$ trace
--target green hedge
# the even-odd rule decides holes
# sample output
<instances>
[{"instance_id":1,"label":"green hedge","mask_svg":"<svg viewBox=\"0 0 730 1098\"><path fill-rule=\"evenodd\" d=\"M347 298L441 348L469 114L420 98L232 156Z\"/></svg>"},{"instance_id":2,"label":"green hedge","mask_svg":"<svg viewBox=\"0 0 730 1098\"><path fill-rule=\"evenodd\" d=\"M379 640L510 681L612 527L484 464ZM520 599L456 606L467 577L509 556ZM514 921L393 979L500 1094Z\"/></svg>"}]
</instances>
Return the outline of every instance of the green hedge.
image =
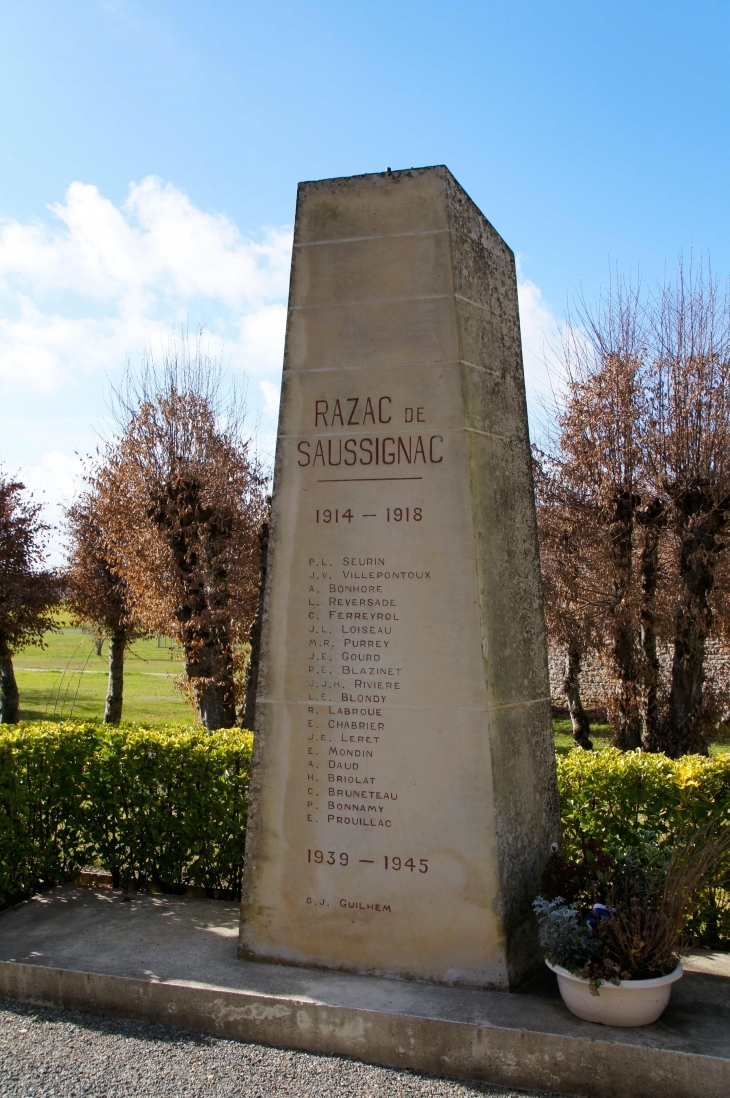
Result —
<instances>
[{"instance_id":1,"label":"green hedge","mask_svg":"<svg viewBox=\"0 0 730 1098\"><path fill-rule=\"evenodd\" d=\"M94 864L112 872L114 884L230 898L240 895L247 812L247 798L253 734L237 729L209 733L176 725L158 729L133 724L114 729L99 725L67 722L0 726L0 907L43 887L72 879L83 865ZM672 760L662 756L608 749L597 752L574 751L557 759L565 854L573 859L587 839L595 839L603 847L631 847L646 828L656 832L661 842L687 823L699 824L713 816L730 817L730 755ZM699 902L689 930L699 943L730 947L730 866L726 866Z\"/></svg>"},{"instance_id":2,"label":"green hedge","mask_svg":"<svg viewBox=\"0 0 730 1098\"><path fill-rule=\"evenodd\" d=\"M43 887L72 879L83 865L92 864L111 871L116 886L153 887L173 893L191 890L210 897L231 898L240 895L247 812L247 797L253 734L237 729L209 733L177 726L153 729L138 725L113 728L72 722L0 726L0 907Z\"/></svg>"},{"instance_id":3,"label":"green hedge","mask_svg":"<svg viewBox=\"0 0 730 1098\"><path fill-rule=\"evenodd\" d=\"M637 837L647 830L655 833L658 841L670 841L673 834L683 827L701 825L711 819L730 821L730 753L711 757L687 756L675 761L663 755L621 751L611 748L595 752L574 750L557 760L563 834L564 852L567 859L577 858L586 839L595 839L602 848L624 849L637 843ZM713 883L698 900L688 931L697 944L730 949L730 864L721 867Z\"/></svg>"}]
</instances>

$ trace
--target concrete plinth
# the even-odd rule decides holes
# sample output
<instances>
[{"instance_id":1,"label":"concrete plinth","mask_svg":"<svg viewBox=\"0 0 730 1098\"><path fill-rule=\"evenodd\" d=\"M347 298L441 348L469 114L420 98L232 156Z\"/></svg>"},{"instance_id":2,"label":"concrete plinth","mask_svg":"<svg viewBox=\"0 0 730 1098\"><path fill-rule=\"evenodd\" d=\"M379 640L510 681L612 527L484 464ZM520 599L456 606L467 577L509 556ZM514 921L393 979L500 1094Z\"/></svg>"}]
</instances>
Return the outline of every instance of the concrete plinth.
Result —
<instances>
[{"instance_id":1,"label":"concrete plinth","mask_svg":"<svg viewBox=\"0 0 730 1098\"><path fill-rule=\"evenodd\" d=\"M660 1023L640 1029L622 1031L576 1020L563 1006L551 977L529 993L508 994L248 962L236 960L238 905L195 899L129 894L106 889L58 888L0 915L0 996L19 1001L164 1024L317 1053L347 1055L371 1063L452 1077L484 1080L499 1085L599 1098L711 1098L730 1093L730 980L717 960L708 963L709 972L689 971L674 990L671 1004ZM703 968L703 961L694 957L692 967Z\"/></svg>"}]
</instances>

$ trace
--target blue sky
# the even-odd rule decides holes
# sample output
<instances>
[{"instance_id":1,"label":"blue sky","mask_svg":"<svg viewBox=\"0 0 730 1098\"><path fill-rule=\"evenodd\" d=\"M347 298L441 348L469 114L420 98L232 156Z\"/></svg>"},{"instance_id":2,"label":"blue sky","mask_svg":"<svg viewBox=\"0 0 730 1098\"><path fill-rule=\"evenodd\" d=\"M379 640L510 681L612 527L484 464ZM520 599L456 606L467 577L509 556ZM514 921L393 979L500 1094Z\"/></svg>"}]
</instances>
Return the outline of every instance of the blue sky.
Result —
<instances>
[{"instance_id":1,"label":"blue sky","mask_svg":"<svg viewBox=\"0 0 730 1098\"><path fill-rule=\"evenodd\" d=\"M606 279L609 261L652 282L683 248L710 253L717 273L730 273L728 158L730 7L721 3L470 1L235 2L176 0L4 0L0 25L0 459L53 505L72 489L78 454L92 449L104 412L104 394L128 357L137 361L145 338L155 347L174 323L204 324L236 374L247 373L250 405L262 409L262 449L270 451L279 376L288 268L289 235L298 180L445 162L519 256L528 386L540 386L540 349L578 286L590 297Z\"/></svg>"}]
</instances>

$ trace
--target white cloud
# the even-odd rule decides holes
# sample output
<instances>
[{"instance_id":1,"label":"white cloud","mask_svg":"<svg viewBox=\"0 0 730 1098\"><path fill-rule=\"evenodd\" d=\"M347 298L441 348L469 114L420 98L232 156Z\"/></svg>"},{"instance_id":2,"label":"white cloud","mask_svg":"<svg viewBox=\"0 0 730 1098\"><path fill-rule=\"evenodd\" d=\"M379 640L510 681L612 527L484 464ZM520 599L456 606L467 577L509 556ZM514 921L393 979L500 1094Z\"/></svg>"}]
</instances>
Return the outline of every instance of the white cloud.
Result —
<instances>
[{"instance_id":1,"label":"white cloud","mask_svg":"<svg viewBox=\"0 0 730 1098\"><path fill-rule=\"evenodd\" d=\"M278 416L280 397L280 387L267 380L261 380L260 386L264 399L264 411L272 420L276 420Z\"/></svg>"},{"instance_id":2,"label":"white cloud","mask_svg":"<svg viewBox=\"0 0 730 1098\"><path fill-rule=\"evenodd\" d=\"M533 438L537 441L551 415L550 410L554 404L553 388L559 380L559 373L556 369L555 352L560 343L559 322L546 303L538 286L530 280L519 277L518 282L518 294L525 380L527 395L528 411Z\"/></svg>"},{"instance_id":3,"label":"white cloud","mask_svg":"<svg viewBox=\"0 0 730 1098\"><path fill-rule=\"evenodd\" d=\"M45 390L59 387L91 370L112 369L140 351L146 335L153 343L174 324L206 317L213 348L224 348L232 365L260 374L276 374L281 366L287 285L291 250L291 232L287 229L270 230L259 243L246 239L230 219L199 210L183 192L153 176L131 186L126 202L119 208L88 183L71 183L64 202L53 205L54 225L0 221L0 307L5 317L0 323L0 376Z\"/></svg>"},{"instance_id":4,"label":"white cloud","mask_svg":"<svg viewBox=\"0 0 730 1098\"><path fill-rule=\"evenodd\" d=\"M90 184L72 182L63 201L50 206L51 222L0 220L0 378L5 408L15 412L3 425L0 456L49 507L49 519L58 521L61 499L71 497L81 465L74 453L94 450L93 421L103 418L103 391L108 388L105 375L113 376L126 361L139 362L145 342L157 351L175 325L204 322L212 355L220 354L235 374L244 370L255 382L248 394L251 411L258 415L257 450L268 464L273 458L286 318L286 306L292 238L290 228L269 229L256 240L247 239L229 218L200 209L181 191L153 176L131 185L126 200L117 206ZM540 398L549 390L549 348L557 343L558 325L539 288L520 273L519 296L528 402L533 423L539 419Z\"/></svg>"},{"instance_id":5,"label":"white cloud","mask_svg":"<svg viewBox=\"0 0 730 1098\"><path fill-rule=\"evenodd\" d=\"M17 311L14 317L0 317L0 374L5 380L46 391L58 388L65 382L96 368L113 369L124 361L125 354L142 344L146 328L144 317L128 318L109 316L101 318L87 317L78 318L65 316L57 311L46 313L24 294L18 294L16 299Z\"/></svg>"},{"instance_id":6,"label":"white cloud","mask_svg":"<svg viewBox=\"0 0 730 1098\"><path fill-rule=\"evenodd\" d=\"M282 367L287 310L284 303L264 306L243 316L238 324L239 335L233 350L236 359L235 364L252 373L264 373L280 375Z\"/></svg>"},{"instance_id":7,"label":"white cloud","mask_svg":"<svg viewBox=\"0 0 730 1098\"><path fill-rule=\"evenodd\" d=\"M146 339L155 347L174 324L205 317L213 354L220 350L230 365L266 380L265 401L271 407L282 361L286 313L285 303L291 250L291 232L287 229L270 230L258 243L245 238L230 218L200 210L183 192L153 176L131 185L126 201L118 207L90 184L73 182L63 201L50 207L56 223L23 223L9 219L0 222L0 378L44 391L56 390L91 373L115 371L130 356L134 361ZM531 399L549 388L546 360L557 337L557 322L534 282L520 278L519 293L526 380Z\"/></svg>"},{"instance_id":8,"label":"white cloud","mask_svg":"<svg viewBox=\"0 0 730 1098\"><path fill-rule=\"evenodd\" d=\"M539 287L531 280L521 280L518 284L518 295L526 382L528 386L538 390L548 381L548 364L552 358L552 350L558 344L558 320L545 304Z\"/></svg>"},{"instance_id":9,"label":"white cloud","mask_svg":"<svg viewBox=\"0 0 730 1098\"><path fill-rule=\"evenodd\" d=\"M59 523L62 501L71 497L82 465L76 454L95 449L94 421L103 432L104 396L108 383L126 362L139 363L146 343L156 352L177 325L205 323L208 350L236 373L244 371L266 385L249 393L254 417L261 411L259 450L267 464L274 453L268 411L274 423L283 353L292 232L287 227L266 231L256 240L247 239L229 218L199 209L183 192L153 176L131 185L126 199L119 207L88 183L72 182L63 201L50 206L51 221L0 220L0 398L4 413L0 442L0 461L22 479L44 505L48 521ZM58 534L52 544L54 561L61 559Z\"/></svg>"},{"instance_id":10,"label":"white cloud","mask_svg":"<svg viewBox=\"0 0 730 1098\"><path fill-rule=\"evenodd\" d=\"M60 500L70 500L83 473L83 465L80 458L70 456L54 450L43 453L40 464L26 466L23 472L24 484L35 494L46 494Z\"/></svg>"},{"instance_id":11,"label":"white cloud","mask_svg":"<svg viewBox=\"0 0 730 1098\"><path fill-rule=\"evenodd\" d=\"M84 470L83 462L77 455L71 456L54 450L43 453L38 464L26 464L21 473L21 479L36 501L44 504L44 518L53 528L49 541L49 550L48 561L53 566L61 565L64 558L62 539L59 534L60 526L62 522L64 505L70 501L80 486Z\"/></svg>"}]
</instances>

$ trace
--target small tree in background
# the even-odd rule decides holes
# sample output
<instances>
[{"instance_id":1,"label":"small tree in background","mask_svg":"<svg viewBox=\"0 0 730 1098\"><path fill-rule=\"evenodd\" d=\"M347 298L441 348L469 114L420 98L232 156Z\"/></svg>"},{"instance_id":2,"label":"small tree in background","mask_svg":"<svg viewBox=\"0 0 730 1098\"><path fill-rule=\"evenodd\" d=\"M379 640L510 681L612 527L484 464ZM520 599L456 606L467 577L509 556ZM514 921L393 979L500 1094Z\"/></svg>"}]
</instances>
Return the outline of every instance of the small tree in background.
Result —
<instances>
[{"instance_id":1,"label":"small tree in background","mask_svg":"<svg viewBox=\"0 0 730 1098\"><path fill-rule=\"evenodd\" d=\"M725 629L727 524L730 511L730 296L723 294L709 272L679 263L677 276L648 297L619 280L594 308L582 303L576 319L565 326L562 356L565 383L564 404L557 414L559 433L552 446L551 496L562 505L541 521L541 537L551 542L545 590L558 572L569 595L562 594L562 607L579 606L587 572L597 593L604 587L601 633L610 648L618 690L611 711L615 745L624 749L641 746L673 756L707 750L706 729L716 722L725 688L715 682L705 691L705 646L713 624L713 606L720 609L715 632ZM578 616L571 626L552 627L553 640L569 646L571 634L580 637L584 626ZM662 682L659 644L672 648L670 689ZM581 533L574 502L590 503L594 518ZM596 527L605 552L596 552Z\"/></svg>"},{"instance_id":2,"label":"small tree in background","mask_svg":"<svg viewBox=\"0 0 730 1098\"><path fill-rule=\"evenodd\" d=\"M7 479L0 474L0 723L16 723L19 719L19 695L13 667L13 656L20 649L31 644L41 644L45 632L54 628L53 610L61 598L62 584L58 574L45 568L45 537L49 528L40 518L41 506L24 497L25 485Z\"/></svg>"},{"instance_id":3,"label":"small tree in background","mask_svg":"<svg viewBox=\"0 0 730 1098\"><path fill-rule=\"evenodd\" d=\"M703 707L706 727L711 730L723 723L726 736L730 728L730 553L724 552L718 556L712 589L708 596L712 617L712 637L720 642L717 661L706 676L703 686Z\"/></svg>"},{"instance_id":4,"label":"small tree in background","mask_svg":"<svg viewBox=\"0 0 730 1098\"><path fill-rule=\"evenodd\" d=\"M241 718L242 727L254 731L256 718L256 701L258 685L263 617L263 608L268 561L268 546L269 538L271 497L266 500L266 515L259 529L259 579L256 611L249 633L250 654L246 673L244 703Z\"/></svg>"},{"instance_id":5,"label":"small tree in background","mask_svg":"<svg viewBox=\"0 0 730 1098\"><path fill-rule=\"evenodd\" d=\"M666 639L670 634L669 622L674 572L661 541L668 521L663 499L649 492L646 500L636 513L635 519L640 542L639 547L639 638L641 654L639 682L642 725L642 747L653 751L661 723L660 663L658 641L660 634ZM660 613L663 609L663 623Z\"/></svg>"},{"instance_id":6,"label":"small tree in background","mask_svg":"<svg viewBox=\"0 0 730 1098\"><path fill-rule=\"evenodd\" d=\"M671 684L666 713L646 746L676 756L691 752L707 753L707 721L703 703L706 641L712 627L711 595L719 562L727 550L727 519L730 511L730 292L722 292L710 269L686 267L681 259L675 279L666 282L652 308L653 346L646 373L649 404L645 451L646 475L667 516L669 531L674 539L677 594L674 618Z\"/></svg>"},{"instance_id":7,"label":"small tree in background","mask_svg":"<svg viewBox=\"0 0 730 1098\"><path fill-rule=\"evenodd\" d=\"M566 485L561 466L535 449L534 470L542 579L547 631L552 642L565 650L565 665L563 683L575 744L585 749L592 749L589 719L581 701L579 679L582 663L587 653L602 648L601 613L603 594L600 581L602 546L595 508L585 496L571 492Z\"/></svg>"},{"instance_id":8,"label":"small tree in background","mask_svg":"<svg viewBox=\"0 0 730 1098\"><path fill-rule=\"evenodd\" d=\"M109 676L104 718L105 723L118 724L122 717L124 660L127 647L131 641L145 633L135 620L134 609L129 600L127 580L111 565L109 548L100 517L104 512L97 494L87 489L66 511L69 556L66 577L66 597L71 607L81 621L89 625L98 640L109 637Z\"/></svg>"},{"instance_id":9,"label":"small tree in background","mask_svg":"<svg viewBox=\"0 0 730 1098\"><path fill-rule=\"evenodd\" d=\"M200 336L192 349L186 338L171 342L158 369L148 355L139 379L129 378L125 391L116 394L117 438L108 445L104 463L93 477L113 568L126 579L135 613L148 630L174 636L183 648L185 673L201 722L209 729L232 726L243 690L242 653L256 610L259 570L258 531L266 511L265 480L243 436L244 413L236 398L223 400L221 367L204 354Z\"/></svg>"},{"instance_id":10,"label":"small tree in background","mask_svg":"<svg viewBox=\"0 0 730 1098\"><path fill-rule=\"evenodd\" d=\"M641 502L641 427L643 398L640 375L646 339L641 323L639 289L619 280L593 308L581 300L577 317L567 323L563 333L562 362L566 386L565 402L558 417L559 435L554 444L555 469L559 471L560 494L564 500L581 501L581 510L588 522L583 537L579 526L573 528L572 544L582 572L590 573L597 615L603 617L602 630L609 647L619 691L610 697L615 745L627 750L641 744L640 708L637 685L639 677L637 640L639 611L635 578L635 518ZM568 531L578 515L574 504L563 512ZM603 534L596 542L596 529Z\"/></svg>"}]
</instances>

